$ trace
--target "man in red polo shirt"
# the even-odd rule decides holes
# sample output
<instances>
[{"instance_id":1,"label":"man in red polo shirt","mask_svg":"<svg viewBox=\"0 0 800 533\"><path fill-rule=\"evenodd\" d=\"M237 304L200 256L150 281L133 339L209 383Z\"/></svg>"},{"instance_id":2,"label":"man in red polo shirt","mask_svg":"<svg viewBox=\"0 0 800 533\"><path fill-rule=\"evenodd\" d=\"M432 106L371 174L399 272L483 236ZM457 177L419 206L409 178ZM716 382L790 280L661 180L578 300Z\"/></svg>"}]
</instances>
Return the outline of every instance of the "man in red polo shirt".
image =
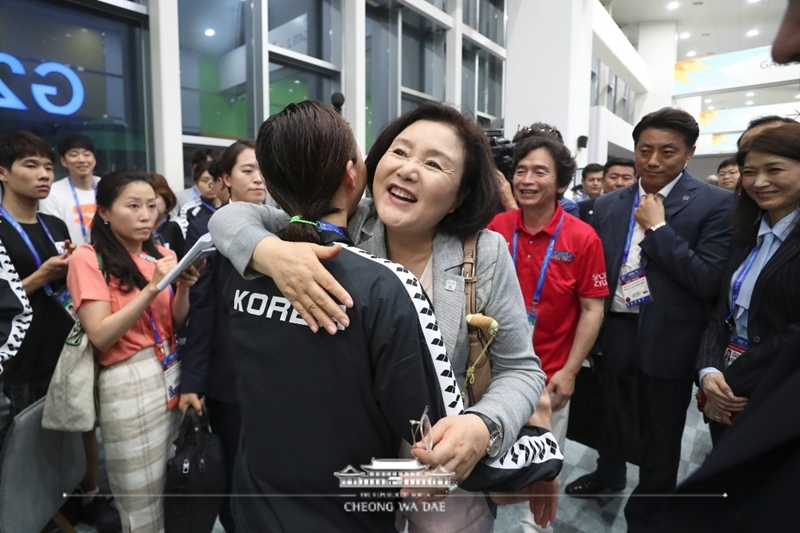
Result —
<instances>
[{"instance_id":1,"label":"man in red polo shirt","mask_svg":"<svg viewBox=\"0 0 800 533\"><path fill-rule=\"evenodd\" d=\"M575 377L594 343L602 323L604 297L608 295L604 255L601 241L592 227L564 211L558 202L569 185L576 168L574 158L561 142L551 136L537 135L520 142L515 150L513 186L521 209L498 214L487 227L504 236L509 245L525 301L529 324L533 327L533 345L547 376L547 387L552 399L552 430L563 450L566 433L570 399L574 391ZM525 531L540 530L529 514L520 523Z\"/></svg>"}]
</instances>

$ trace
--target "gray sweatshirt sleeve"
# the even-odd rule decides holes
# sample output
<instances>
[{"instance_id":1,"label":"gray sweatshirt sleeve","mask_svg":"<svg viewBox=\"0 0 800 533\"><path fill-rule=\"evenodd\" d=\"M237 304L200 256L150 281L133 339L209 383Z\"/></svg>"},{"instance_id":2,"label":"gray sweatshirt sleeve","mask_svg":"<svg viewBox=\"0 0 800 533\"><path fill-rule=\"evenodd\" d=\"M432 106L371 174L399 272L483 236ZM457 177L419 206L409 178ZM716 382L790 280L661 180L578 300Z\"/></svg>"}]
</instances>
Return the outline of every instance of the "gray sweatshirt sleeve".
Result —
<instances>
[{"instance_id":1,"label":"gray sweatshirt sleeve","mask_svg":"<svg viewBox=\"0 0 800 533\"><path fill-rule=\"evenodd\" d=\"M478 288L476 296L476 306L482 313L495 319L499 326L497 335L490 348L492 363L492 378L487 391L478 403L466 410L479 412L500 423L504 431L501 455L513 445L521 428L534 412L545 384L545 377L539 358L534 354L531 331L528 325L523 298L512 260L505 240L494 232L485 230L480 233L477 261Z\"/></svg>"},{"instance_id":2,"label":"gray sweatshirt sleeve","mask_svg":"<svg viewBox=\"0 0 800 533\"><path fill-rule=\"evenodd\" d=\"M231 261L235 269L248 280L263 275L247 267L258 243L265 238L284 228L288 224L289 218L286 213L277 208L243 202L234 202L220 209L212 216L209 222L209 230L211 234L216 248Z\"/></svg>"}]
</instances>

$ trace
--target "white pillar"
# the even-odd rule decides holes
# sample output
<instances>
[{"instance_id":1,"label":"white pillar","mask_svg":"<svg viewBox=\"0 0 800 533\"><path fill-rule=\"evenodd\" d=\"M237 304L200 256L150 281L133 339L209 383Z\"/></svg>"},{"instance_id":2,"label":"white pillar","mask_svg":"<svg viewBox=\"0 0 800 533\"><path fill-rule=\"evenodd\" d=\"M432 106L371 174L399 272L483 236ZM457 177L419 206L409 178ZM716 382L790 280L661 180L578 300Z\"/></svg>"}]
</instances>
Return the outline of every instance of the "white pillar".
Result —
<instances>
[{"instance_id":1,"label":"white pillar","mask_svg":"<svg viewBox=\"0 0 800 533\"><path fill-rule=\"evenodd\" d=\"M171 188L176 191L184 189L181 100L180 62L178 29L179 25L178 4L175 0L150 0L149 7L150 47L150 58L152 66L153 128L155 170L165 176Z\"/></svg>"},{"instance_id":2,"label":"white pillar","mask_svg":"<svg viewBox=\"0 0 800 533\"><path fill-rule=\"evenodd\" d=\"M636 121L646 114L664 107L672 105L672 100L675 64L677 57L677 43L676 22L657 22L641 23L639 29L638 53L649 68L650 76L649 91L637 97L636 102Z\"/></svg>"},{"instance_id":3,"label":"white pillar","mask_svg":"<svg viewBox=\"0 0 800 533\"><path fill-rule=\"evenodd\" d=\"M528 125L537 121L549 123L560 130L569 149L576 154L579 168L587 163L588 149L577 149L578 136L589 135L590 84L592 48L592 22L593 0L508 0L508 34L507 45L505 127L507 136L513 136L518 125Z\"/></svg>"},{"instance_id":4,"label":"white pillar","mask_svg":"<svg viewBox=\"0 0 800 533\"><path fill-rule=\"evenodd\" d=\"M343 110L345 119L349 122L353 130L356 141L363 153L366 153L366 48L366 13L364 0L344 0L344 49L342 70L342 82L343 90L346 100Z\"/></svg>"}]
</instances>

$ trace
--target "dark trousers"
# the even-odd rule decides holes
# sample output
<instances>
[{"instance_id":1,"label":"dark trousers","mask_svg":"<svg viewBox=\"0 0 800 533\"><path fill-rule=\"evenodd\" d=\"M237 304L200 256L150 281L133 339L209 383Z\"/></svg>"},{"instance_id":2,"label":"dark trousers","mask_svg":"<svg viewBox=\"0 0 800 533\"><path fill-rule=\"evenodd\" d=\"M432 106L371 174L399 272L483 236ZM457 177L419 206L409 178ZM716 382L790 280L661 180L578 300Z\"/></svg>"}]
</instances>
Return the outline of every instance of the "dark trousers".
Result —
<instances>
[{"instance_id":1,"label":"dark trousers","mask_svg":"<svg viewBox=\"0 0 800 533\"><path fill-rule=\"evenodd\" d=\"M229 494L232 489L233 470L238 447L241 425L241 413L238 403L217 401L207 397L204 402L209 412L209 420L213 433L219 435L221 440L226 470L226 489ZM235 533L235 526L231 506L231 500L229 496L223 500L219 516L220 522L227 533Z\"/></svg>"},{"instance_id":2,"label":"dark trousers","mask_svg":"<svg viewBox=\"0 0 800 533\"><path fill-rule=\"evenodd\" d=\"M690 403L693 383L691 379L671 380L642 376L642 388L643 416L646 456L646 464L640 467L640 480L625 508L625 513L629 532L644 531L652 531L661 521L661 517L667 501L665 497L649 495L669 494L676 488L681 451L681 442L686 420L686 412Z\"/></svg>"},{"instance_id":3,"label":"dark trousers","mask_svg":"<svg viewBox=\"0 0 800 533\"><path fill-rule=\"evenodd\" d=\"M611 375L638 375L638 314L623 314L610 312L606 314L603 325L601 343L602 357L598 358L600 371L604 374ZM609 436L600 434L599 456L597 462L596 478L602 485L613 488L625 487L626 482L626 464L625 460L612 454L613 444L609 443Z\"/></svg>"},{"instance_id":4,"label":"dark trousers","mask_svg":"<svg viewBox=\"0 0 800 533\"><path fill-rule=\"evenodd\" d=\"M658 530L666 499L658 495L671 493L676 486L680 460L681 442L686 420L686 413L691 399L692 379L662 379L640 374L640 402L642 429L646 453L644 463L640 468L639 484L634 490L625 508L625 513L629 532ZM638 368L638 356L630 341L636 338L636 321L611 315L608 324L604 325L604 339L608 339L604 351L604 356L611 355L611 366L624 372L634 370L633 363ZM624 486L625 474L625 460L604 456L602 450L598 462L598 475L601 482L613 487ZM612 352L615 345L618 353Z\"/></svg>"}]
</instances>

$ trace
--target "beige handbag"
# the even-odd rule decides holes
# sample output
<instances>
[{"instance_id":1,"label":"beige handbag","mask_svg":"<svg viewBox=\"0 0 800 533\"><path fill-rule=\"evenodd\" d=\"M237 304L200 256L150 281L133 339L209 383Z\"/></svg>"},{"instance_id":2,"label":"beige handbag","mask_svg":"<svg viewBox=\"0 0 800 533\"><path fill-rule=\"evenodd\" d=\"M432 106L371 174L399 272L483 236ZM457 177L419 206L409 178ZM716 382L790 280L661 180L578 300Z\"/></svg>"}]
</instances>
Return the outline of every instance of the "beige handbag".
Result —
<instances>
[{"instance_id":1,"label":"beige handbag","mask_svg":"<svg viewBox=\"0 0 800 533\"><path fill-rule=\"evenodd\" d=\"M61 431L88 431L94 429L96 418L95 393L96 365L92 346L80 322L76 322L66 339L47 392L42 419L42 428Z\"/></svg>"},{"instance_id":2,"label":"beige handbag","mask_svg":"<svg viewBox=\"0 0 800 533\"><path fill-rule=\"evenodd\" d=\"M50 382L43 409L42 424L43 429L73 432L84 432L92 430L95 426L97 417L96 400L96 380L99 368L94 356L93 347L80 322L76 321L66 339ZM104 272L104 263L102 257L98 252L97 256L100 272Z\"/></svg>"}]
</instances>

